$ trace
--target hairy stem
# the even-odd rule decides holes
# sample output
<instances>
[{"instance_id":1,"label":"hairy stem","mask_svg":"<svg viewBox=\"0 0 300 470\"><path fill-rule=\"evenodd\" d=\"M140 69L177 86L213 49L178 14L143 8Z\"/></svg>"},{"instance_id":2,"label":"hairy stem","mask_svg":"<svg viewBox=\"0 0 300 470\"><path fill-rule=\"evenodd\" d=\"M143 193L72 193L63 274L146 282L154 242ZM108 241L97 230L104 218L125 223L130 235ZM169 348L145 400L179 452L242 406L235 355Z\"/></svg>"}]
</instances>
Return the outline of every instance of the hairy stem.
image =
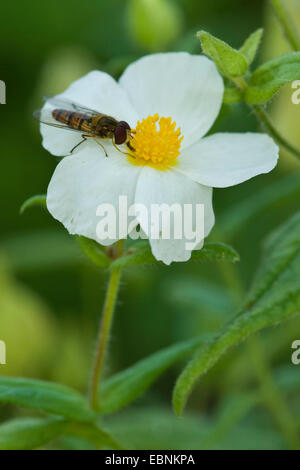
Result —
<instances>
[{"instance_id":1,"label":"hairy stem","mask_svg":"<svg viewBox=\"0 0 300 470\"><path fill-rule=\"evenodd\" d=\"M278 144L293 154L298 158L300 158L300 150L295 147L284 138L276 129L273 125L269 117L262 107L263 106L255 105L252 107L260 123L265 127L268 132L274 139Z\"/></svg>"},{"instance_id":2,"label":"hairy stem","mask_svg":"<svg viewBox=\"0 0 300 470\"><path fill-rule=\"evenodd\" d=\"M100 326L96 351L96 356L91 379L89 395L92 408L97 409L98 393L108 344L109 337L112 325L113 315L115 309L118 293L121 275L121 268L114 268L111 272L106 294ZM116 255L117 257L121 256L122 250L122 245L120 241L116 248Z\"/></svg>"},{"instance_id":3,"label":"hairy stem","mask_svg":"<svg viewBox=\"0 0 300 470\"><path fill-rule=\"evenodd\" d=\"M283 31L292 49L296 51L300 51L300 38L297 31L296 27L291 16L287 10L283 0L270 0L272 6L279 21Z\"/></svg>"},{"instance_id":4,"label":"hairy stem","mask_svg":"<svg viewBox=\"0 0 300 470\"><path fill-rule=\"evenodd\" d=\"M276 143L284 148L295 156L300 159L300 150L287 141L274 126L271 121L268 115L265 111L263 107L259 105L252 105L252 106L248 104L249 108L254 112L259 122L266 130L270 136L272 136ZM247 89L248 85L246 81L243 77L237 77L231 79L237 88L244 92Z\"/></svg>"}]
</instances>

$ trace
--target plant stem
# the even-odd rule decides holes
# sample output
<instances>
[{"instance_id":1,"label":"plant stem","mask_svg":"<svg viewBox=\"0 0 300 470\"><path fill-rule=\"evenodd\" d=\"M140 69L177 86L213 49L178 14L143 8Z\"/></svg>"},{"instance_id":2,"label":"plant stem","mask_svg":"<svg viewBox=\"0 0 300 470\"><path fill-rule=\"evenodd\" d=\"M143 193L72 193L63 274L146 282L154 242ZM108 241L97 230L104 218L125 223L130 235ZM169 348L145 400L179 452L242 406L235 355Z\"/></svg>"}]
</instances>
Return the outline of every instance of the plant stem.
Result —
<instances>
[{"instance_id":1,"label":"plant stem","mask_svg":"<svg viewBox=\"0 0 300 470\"><path fill-rule=\"evenodd\" d=\"M284 147L287 150L292 153L298 158L300 158L300 150L295 147L284 138L276 129L273 125L269 118L267 114L262 107L258 105L255 105L250 108L254 110L254 111L257 117L257 118L267 130L268 132L280 146Z\"/></svg>"},{"instance_id":2,"label":"plant stem","mask_svg":"<svg viewBox=\"0 0 300 470\"><path fill-rule=\"evenodd\" d=\"M270 0L271 4L280 23L283 31L292 49L296 51L300 51L300 38L298 34L294 23L282 0Z\"/></svg>"},{"instance_id":3,"label":"plant stem","mask_svg":"<svg viewBox=\"0 0 300 470\"><path fill-rule=\"evenodd\" d=\"M89 395L90 395L90 403L93 409L97 409L98 395L99 387L104 364L109 337L112 325L113 315L117 299L121 275L121 268L114 268L111 272L106 295L99 332L96 352L96 356L92 376ZM116 254L118 258L122 252L122 245L118 242Z\"/></svg>"},{"instance_id":4,"label":"plant stem","mask_svg":"<svg viewBox=\"0 0 300 470\"><path fill-rule=\"evenodd\" d=\"M269 135L271 135L278 145L280 145L300 159L300 150L295 147L284 138L277 130L272 123L268 115L264 110L262 106L258 105L252 105L252 106L248 104L249 108L254 112L258 120L266 129ZM242 77L236 77L231 79L235 86L243 92L247 89L248 85L247 81Z\"/></svg>"}]
</instances>

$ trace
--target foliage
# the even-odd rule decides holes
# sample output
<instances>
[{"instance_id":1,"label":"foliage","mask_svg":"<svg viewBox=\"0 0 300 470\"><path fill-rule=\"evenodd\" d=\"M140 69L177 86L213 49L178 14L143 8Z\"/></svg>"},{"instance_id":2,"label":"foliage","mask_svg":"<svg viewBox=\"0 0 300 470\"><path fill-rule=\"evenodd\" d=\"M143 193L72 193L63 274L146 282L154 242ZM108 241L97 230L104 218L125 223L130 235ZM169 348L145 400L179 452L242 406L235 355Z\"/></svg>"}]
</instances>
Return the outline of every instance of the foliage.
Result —
<instances>
[{"instance_id":1,"label":"foliage","mask_svg":"<svg viewBox=\"0 0 300 470\"><path fill-rule=\"evenodd\" d=\"M299 331L300 225L299 203L300 183L298 162L289 163L283 154L278 170L237 187L213 191L217 225L201 251L194 252L189 262L165 267L153 257L148 242L126 243L122 257L116 258L113 252L84 237L69 237L45 211L27 210L37 206L46 209L46 187L57 162L42 149L36 124L30 118L33 109L40 106L43 95L58 93L71 82L93 68L103 69L117 78L129 63L148 52L184 50L196 54L203 52L214 61L224 78L225 88L221 113L214 127L215 132L258 131L253 111L280 146L296 156L297 127L288 144L270 121L261 121L267 113L263 107L283 96L282 87L290 103L289 83L300 79L299 41L295 32L300 24L299 6L293 2L271 1L292 51L275 40L277 24L257 29L265 20L265 3L258 0L238 4L235 0L202 2L179 0L111 0L72 1L72 22L69 4L55 1L42 4L29 0L18 6L18 14L13 3L5 2L2 7L3 24L0 32L3 81L7 83L7 98L1 136L0 339L6 341L8 365L0 365L0 449L192 449L282 449L298 447L300 410L298 400L300 385L298 367L290 362L291 346ZM99 306L103 303L106 277L122 267L123 283L111 341L111 359L100 387L96 409L92 409L85 395L93 341L98 322ZM171 410L170 401L173 385L178 374L172 398L176 413L181 414L189 396L189 406L181 420ZM251 356L249 343L262 339L255 362ZM264 237L263 258L258 262L261 241ZM244 288L253 277L253 282L246 294ZM28 194L39 194L28 199Z\"/></svg>"}]
</instances>

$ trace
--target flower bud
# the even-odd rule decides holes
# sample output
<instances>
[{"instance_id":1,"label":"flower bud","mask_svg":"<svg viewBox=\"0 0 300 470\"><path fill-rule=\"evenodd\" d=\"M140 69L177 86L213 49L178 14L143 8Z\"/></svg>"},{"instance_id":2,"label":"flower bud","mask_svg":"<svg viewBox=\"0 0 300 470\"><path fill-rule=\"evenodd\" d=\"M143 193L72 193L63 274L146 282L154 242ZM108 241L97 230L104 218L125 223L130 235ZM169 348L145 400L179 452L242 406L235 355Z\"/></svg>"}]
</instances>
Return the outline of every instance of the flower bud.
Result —
<instances>
[{"instance_id":1,"label":"flower bud","mask_svg":"<svg viewBox=\"0 0 300 470\"><path fill-rule=\"evenodd\" d=\"M149 51L156 51L166 49L168 45L177 39L181 31L182 21L182 16L180 11L176 4L172 3L168 0L130 0L128 11L128 23L131 35L138 44Z\"/></svg>"}]
</instances>

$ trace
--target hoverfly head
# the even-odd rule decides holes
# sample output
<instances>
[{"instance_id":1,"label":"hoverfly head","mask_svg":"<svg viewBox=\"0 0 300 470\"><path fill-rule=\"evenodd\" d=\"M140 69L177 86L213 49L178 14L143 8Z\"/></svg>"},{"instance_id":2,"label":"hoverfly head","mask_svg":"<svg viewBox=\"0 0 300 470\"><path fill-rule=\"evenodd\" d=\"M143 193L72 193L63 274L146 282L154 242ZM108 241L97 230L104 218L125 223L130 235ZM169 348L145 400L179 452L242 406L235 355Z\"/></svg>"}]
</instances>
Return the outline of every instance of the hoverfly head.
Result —
<instances>
[{"instance_id":1,"label":"hoverfly head","mask_svg":"<svg viewBox=\"0 0 300 470\"><path fill-rule=\"evenodd\" d=\"M127 142L130 134L130 127L128 123L124 121L120 121L117 125L115 129L114 134L115 143L118 145L120 145Z\"/></svg>"}]
</instances>

